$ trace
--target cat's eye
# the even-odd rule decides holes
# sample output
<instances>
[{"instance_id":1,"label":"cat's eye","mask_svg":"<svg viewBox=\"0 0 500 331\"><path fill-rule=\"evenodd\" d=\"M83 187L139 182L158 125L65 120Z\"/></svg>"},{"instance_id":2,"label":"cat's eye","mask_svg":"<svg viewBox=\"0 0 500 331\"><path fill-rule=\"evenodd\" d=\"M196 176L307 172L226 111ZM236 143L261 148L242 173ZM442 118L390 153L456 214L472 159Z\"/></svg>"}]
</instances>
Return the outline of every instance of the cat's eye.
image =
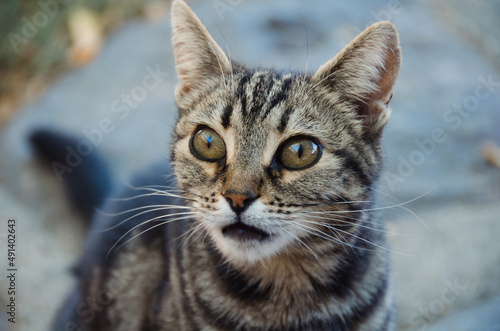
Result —
<instances>
[{"instance_id":1,"label":"cat's eye","mask_svg":"<svg viewBox=\"0 0 500 331\"><path fill-rule=\"evenodd\" d=\"M190 146L191 152L198 158L204 161L213 162L218 161L222 159L226 156L226 147L224 142L222 138L213 129L206 127L200 127L194 134L191 139Z\"/></svg>"},{"instance_id":2,"label":"cat's eye","mask_svg":"<svg viewBox=\"0 0 500 331\"><path fill-rule=\"evenodd\" d=\"M297 136L299 137L294 137L286 141L279 149L278 159L284 167L290 170L298 170L307 168L315 164L319 160L321 152L320 145L315 139L303 136Z\"/></svg>"}]
</instances>

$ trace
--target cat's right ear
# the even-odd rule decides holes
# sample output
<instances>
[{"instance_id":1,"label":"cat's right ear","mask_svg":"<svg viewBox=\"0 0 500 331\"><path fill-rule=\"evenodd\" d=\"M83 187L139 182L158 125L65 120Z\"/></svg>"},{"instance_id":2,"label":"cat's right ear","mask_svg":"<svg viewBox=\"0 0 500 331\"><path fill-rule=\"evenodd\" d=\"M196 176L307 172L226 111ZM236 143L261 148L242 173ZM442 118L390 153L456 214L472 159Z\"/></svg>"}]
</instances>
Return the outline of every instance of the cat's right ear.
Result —
<instances>
[{"instance_id":1,"label":"cat's right ear","mask_svg":"<svg viewBox=\"0 0 500 331\"><path fill-rule=\"evenodd\" d=\"M397 30L392 23L387 21L375 23L364 31L331 60L326 63L312 76L311 83L319 89L323 88L327 95L332 92L337 92L336 98L342 97L353 102L356 106L356 110L365 125L366 129L375 133L380 132L386 123L390 114L389 105L401 64L401 52Z\"/></svg>"},{"instance_id":2,"label":"cat's right ear","mask_svg":"<svg viewBox=\"0 0 500 331\"><path fill-rule=\"evenodd\" d=\"M179 83L176 89L175 98L178 106L181 110L195 100L194 92L198 89L202 88L214 80L226 77L231 71L231 62L220 47L212 37L199 19L184 1L176 0L172 3L171 15L172 31L172 43L176 67Z\"/></svg>"}]
</instances>

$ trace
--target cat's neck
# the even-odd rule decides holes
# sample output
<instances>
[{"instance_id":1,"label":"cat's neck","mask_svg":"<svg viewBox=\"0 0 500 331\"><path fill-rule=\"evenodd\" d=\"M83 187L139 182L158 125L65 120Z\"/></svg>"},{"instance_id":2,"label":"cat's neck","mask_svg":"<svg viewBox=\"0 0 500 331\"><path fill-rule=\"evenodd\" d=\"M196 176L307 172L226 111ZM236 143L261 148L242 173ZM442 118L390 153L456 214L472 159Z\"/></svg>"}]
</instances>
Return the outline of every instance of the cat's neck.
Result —
<instances>
[{"instance_id":1,"label":"cat's neck","mask_svg":"<svg viewBox=\"0 0 500 331\"><path fill-rule=\"evenodd\" d=\"M347 242L343 245L316 245L312 242L303 243L311 248L309 249L296 245L285 251L284 253L251 263L232 262L222 255L206 237L200 236L195 243L189 245L188 249L191 261L199 259L205 254L209 255L213 270L218 270L213 276L223 278L231 274L241 275L250 284L256 284L260 289L271 288L275 294L293 297L300 296L315 290L316 284L328 282L340 269L349 268L348 263L356 264L373 251L367 248L367 243L363 241L354 242ZM372 231L365 228L363 235L371 241L374 240Z\"/></svg>"},{"instance_id":2,"label":"cat's neck","mask_svg":"<svg viewBox=\"0 0 500 331\"><path fill-rule=\"evenodd\" d=\"M311 287L311 281L315 278L324 278L332 274L342 259L337 253L331 252L328 258L324 258L303 254L283 254L261 261L251 264L236 266L243 273L256 282L259 282L263 286L273 286L275 290L284 294L302 293Z\"/></svg>"},{"instance_id":3,"label":"cat's neck","mask_svg":"<svg viewBox=\"0 0 500 331\"><path fill-rule=\"evenodd\" d=\"M172 277L179 277L176 282L187 284L181 295L189 298L202 311L219 321L225 321L232 316L238 316L238 321L246 320L250 323L262 323L259 327L265 329L273 325L282 329L289 329L293 325L298 325L309 318L310 314L314 314L328 316L326 324L322 324L315 329L331 329L330 323L343 323L347 307L359 306L361 310L368 310L384 297L389 280L386 276L388 266L387 259L387 251L373 249L373 244L383 247L383 237L374 229L378 226L374 223L373 227L359 227L359 231L355 232L352 241L336 245L322 246L321 241L315 242L304 241L312 250L301 250L299 245L291 246L298 251L287 250L287 254L279 255L255 263L235 264L228 261L214 246L210 239L202 235L194 238L188 243L180 244L178 254L174 254L171 266ZM256 320L254 316L260 316L266 310L266 317ZM346 321L357 318L355 316L346 316ZM193 222L190 227L196 227L198 222ZM225 300L213 300L222 296ZM365 293L360 298L359 293ZM357 292L351 291L355 287ZM312 254L303 253L308 251Z\"/></svg>"}]
</instances>

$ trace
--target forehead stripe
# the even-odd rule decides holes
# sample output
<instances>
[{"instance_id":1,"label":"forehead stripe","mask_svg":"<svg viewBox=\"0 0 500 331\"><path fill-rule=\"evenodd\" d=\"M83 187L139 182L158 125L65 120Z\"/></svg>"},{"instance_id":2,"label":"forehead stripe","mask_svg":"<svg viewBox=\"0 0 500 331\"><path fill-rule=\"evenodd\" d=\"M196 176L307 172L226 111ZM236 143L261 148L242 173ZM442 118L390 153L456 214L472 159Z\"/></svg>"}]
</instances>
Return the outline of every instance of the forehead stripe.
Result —
<instances>
[{"instance_id":1,"label":"forehead stripe","mask_svg":"<svg viewBox=\"0 0 500 331\"><path fill-rule=\"evenodd\" d=\"M281 85L280 88L279 92L276 93L274 97L271 101L269 106L266 110L265 115L264 113L263 118L266 118L272 109L285 99L287 95L288 89L292 81L292 77L289 77L284 80Z\"/></svg>"},{"instance_id":2,"label":"forehead stripe","mask_svg":"<svg viewBox=\"0 0 500 331\"><path fill-rule=\"evenodd\" d=\"M221 122L224 128L226 129L228 128L230 124L230 120L233 110L233 106L231 105L227 105L224 110L222 115Z\"/></svg>"},{"instance_id":3,"label":"forehead stripe","mask_svg":"<svg viewBox=\"0 0 500 331\"><path fill-rule=\"evenodd\" d=\"M263 97L259 98L259 94L261 94L265 95L264 86L263 88L265 78L265 74L259 74L257 78L257 83L256 83L252 93L252 107L250 111L251 114L255 116L259 113L262 107L264 102Z\"/></svg>"},{"instance_id":4,"label":"forehead stripe","mask_svg":"<svg viewBox=\"0 0 500 331\"><path fill-rule=\"evenodd\" d=\"M241 109L243 117L245 117L247 112L247 102L246 98L245 89L246 85L249 80L249 75L245 74L241 79L238 86L237 93L237 97L239 97L241 102Z\"/></svg>"},{"instance_id":5,"label":"forehead stripe","mask_svg":"<svg viewBox=\"0 0 500 331\"><path fill-rule=\"evenodd\" d=\"M288 108L286 108L282 115L279 126L277 128L280 133L284 132L290 118L291 112L292 114L292 109Z\"/></svg>"}]
</instances>

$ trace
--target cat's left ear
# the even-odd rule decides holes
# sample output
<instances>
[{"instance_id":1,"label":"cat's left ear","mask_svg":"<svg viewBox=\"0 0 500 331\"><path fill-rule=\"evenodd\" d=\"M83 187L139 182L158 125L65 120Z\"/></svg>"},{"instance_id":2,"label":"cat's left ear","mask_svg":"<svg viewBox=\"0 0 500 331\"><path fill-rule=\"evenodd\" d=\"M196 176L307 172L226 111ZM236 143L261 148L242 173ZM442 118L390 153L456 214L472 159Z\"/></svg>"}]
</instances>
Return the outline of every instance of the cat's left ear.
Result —
<instances>
[{"instance_id":1,"label":"cat's left ear","mask_svg":"<svg viewBox=\"0 0 500 331\"><path fill-rule=\"evenodd\" d=\"M179 108L184 104L188 105L193 97L193 92L206 85L209 81L226 76L231 72L231 62L220 47L212 37L199 19L184 1L176 0L172 3L171 15L172 33L172 40L173 50L179 83L176 89L175 98Z\"/></svg>"},{"instance_id":2,"label":"cat's left ear","mask_svg":"<svg viewBox=\"0 0 500 331\"><path fill-rule=\"evenodd\" d=\"M391 22L386 21L373 24L358 36L331 60L321 66L313 76L311 82L315 87L324 90L331 98L339 97L346 98L355 104L359 117L363 119L367 129L373 132L380 132L388 120L390 113L388 106L393 94L393 90L399 71L401 63L401 52L397 30Z\"/></svg>"}]
</instances>

